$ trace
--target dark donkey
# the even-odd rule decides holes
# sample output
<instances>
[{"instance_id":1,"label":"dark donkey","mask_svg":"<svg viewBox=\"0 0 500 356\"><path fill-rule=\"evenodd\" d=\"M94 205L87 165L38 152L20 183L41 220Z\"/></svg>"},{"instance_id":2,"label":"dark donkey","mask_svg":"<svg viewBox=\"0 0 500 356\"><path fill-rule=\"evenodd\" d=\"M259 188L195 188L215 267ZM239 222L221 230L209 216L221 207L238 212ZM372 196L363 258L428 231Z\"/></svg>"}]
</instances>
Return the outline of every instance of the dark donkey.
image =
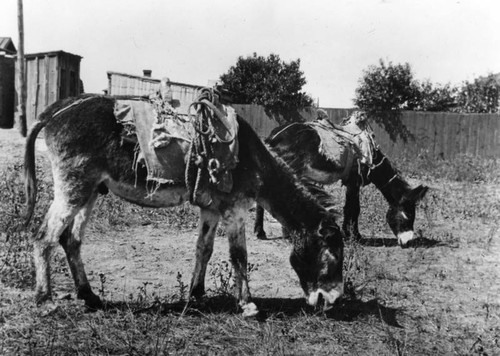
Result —
<instances>
[{"instance_id":1,"label":"dark donkey","mask_svg":"<svg viewBox=\"0 0 500 356\"><path fill-rule=\"evenodd\" d=\"M36 196L36 185L34 147L36 136L45 127L45 139L52 168L54 187L54 198L34 240L34 258L36 269L36 302L41 303L51 298L50 271L50 253L59 242L64 249L76 287L77 295L90 308L102 307L101 299L93 293L87 279L80 253L84 230L99 192L110 191L126 200L143 206L156 207L172 207L189 199L185 184L162 184L152 193L146 188L147 169L141 164L134 170L134 145L122 139L123 126L117 122L114 113L115 98L103 96L83 96L59 101L47 108L28 135L25 156L25 179L28 203L28 222L33 212ZM270 152L247 123L238 117L239 130L237 137L239 141L238 166L232 171L233 188L229 194L213 190L211 205L200 209L199 232L196 248L196 261L190 289L190 296L199 297L205 293L204 282L207 264L212 254L215 232L220 219L226 225L231 260L235 271L235 293L244 315L255 315L258 308L252 303L247 278L247 257L244 219L253 200L266 207L283 225L294 232L293 247L290 258L291 263L298 276L308 303L316 306L321 295L327 305L333 304L343 291L342 271L343 259L342 233L334 218L306 188L298 181L285 163Z\"/></svg>"},{"instance_id":2,"label":"dark donkey","mask_svg":"<svg viewBox=\"0 0 500 356\"><path fill-rule=\"evenodd\" d=\"M344 210L343 231L347 237L361 238L358 228L358 219L360 212L359 192L361 186L373 183L382 193L389 205L386 219L391 229L398 239L398 243L404 247L414 238L413 228L415 217L416 203L425 196L428 188L421 185L412 189L392 165L385 155L377 148L374 150L372 166L355 162L355 154L345 155L335 162L328 159L320 150L320 138L313 125L306 123L295 123L276 128L266 141L273 151L286 161L300 177L321 184L331 184L340 180L346 187L346 196ZM258 206L257 210L254 230L259 238L265 239L266 235L263 226L263 218L264 210Z\"/></svg>"}]
</instances>

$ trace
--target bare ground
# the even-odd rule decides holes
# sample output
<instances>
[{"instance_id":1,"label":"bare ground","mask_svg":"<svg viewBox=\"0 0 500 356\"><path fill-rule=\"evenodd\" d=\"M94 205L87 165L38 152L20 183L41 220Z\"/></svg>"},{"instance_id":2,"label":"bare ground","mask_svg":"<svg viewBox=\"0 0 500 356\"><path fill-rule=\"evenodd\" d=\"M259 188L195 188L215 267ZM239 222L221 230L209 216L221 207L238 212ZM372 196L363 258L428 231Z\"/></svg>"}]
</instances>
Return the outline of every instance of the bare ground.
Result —
<instances>
[{"instance_id":1,"label":"bare ground","mask_svg":"<svg viewBox=\"0 0 500 356\"><path fill-rule=\"evenodd\" d=\"M500 355L500 187L493 183L452 182L445 180L426 180L412 179L412 184L423 183L433 187L419 208L416 223L423 245L407 249L399 248L384 222L386 208L377 191L370 187L363 189L361 231L365 237L364 244L346 243L345 279L356 287L356 293L342 301L335 309L325 314L309 310L305 305L297 278L288 261L289 243L281 238L280 225L269 217L266 225L270 241L257 241L251 231L253 213L249 213L247 233L251 290L262 313L260 320L250 321L241 319L235 307L221 296L221 280L229 275L227 245L222 232L216 239L214 252L207 276L207 287L211 292L206 305L196 306L184 324L177 322L181 307L174 303L162 307L162 325L170 325L165 354L300 354ZM143 221L129 226L106 225L90 227L83 249L83 256L92 285L108 302L137 304L138 299L164 301L169 296L181 293L188 284L194 261L195 228L175 228L170 223ZM130 340L131 331L157 314L141 314L124 325L117 326L115 313L126 312L122 309L83 315L81 303L74 301L72 280L64 263L55 264L61 268L53 272L56 297L56 309L37 308L32 304L32 290L0 284L0 353L48 354L46 350L53 350L53 354L158 354L148 349L154 341L136 336ZM24 140L14 130L0 130L0 170L10 165L21 163ZM102 336L92 336L98 341L90 342L88 336L98 332L127 336L117 346ZM342 206L342 187L336 187L332 189ZM0 231L0 243L6 246L6 234ZM43 145L38 145L38 157L43 157ZM99 211L111 206L102 204ZM56 260L64 258L60 252Z\"/></svg>"}]
</instances>

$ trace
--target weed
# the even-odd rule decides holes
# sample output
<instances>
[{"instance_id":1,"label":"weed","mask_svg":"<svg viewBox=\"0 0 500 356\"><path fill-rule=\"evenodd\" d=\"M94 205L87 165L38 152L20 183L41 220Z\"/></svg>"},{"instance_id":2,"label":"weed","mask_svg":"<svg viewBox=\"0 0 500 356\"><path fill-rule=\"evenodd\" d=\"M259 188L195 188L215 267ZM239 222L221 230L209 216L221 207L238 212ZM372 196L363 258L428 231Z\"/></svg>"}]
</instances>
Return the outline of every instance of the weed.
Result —
<instances>
[{"instance_id":1,"label":"weed","mask_svg":"<svg viewBox=\"0 0 500 356\"><path fill-rule=\"evenodd\" d=\"M209 274L212 281L215 287L210 291L217 295L228 296L232 295L232 289L234 285L233 273L233 269L231 263L225 260L220 260L213 264ZM258 264L248 263L247 268L247 279L250 283L252 273L258 270Z\"/></svg>"},{"instance_id":2,"label":"weed","mask_svg":"<svg viewBox=\"0 0 500 356\"><path fill-rule=\"evenodd\" d=\"M104 299L106 295L106 286L105 288L106 280L106 275L103 273L98 273L99 281L100 284L98 290L99 296Z\"/></svg>"},{"instance_id":3,"label":"weed","mask_svg":"<svg viewBox=\"0 0 500 356\"><path fill-rule=\"evenodd\" d=\"M138 303L141 303L147 301L149 298L147 287L152 283L148 282L143 282L142 286L137 287L138 291L137 300Z\"/></svg>"},{"instance_id":4,"label":"weed","mask_svg":"<svg viewBox=\"0 0 500 356\"><path fill-rule=\"evenodd\" d=\"M189 286L183 282L182 278L182 274L179 272L177 272L176 280L177 284L177 293L175 297L176 300L180 302L184 302L186 299L189 290Z\"/></svg>"},{"instance_id":5,"label":"weed","mask_svg":"<svg viewBox=\"0 0 500 356\"><path fill-rule=\"evenodd\" d=\"M223 260L219 260L219 261L212 265L212 268L210 272L210 276L213 282L215 287L213 291L215 294L222 295L232 295L231 291L233 283L233 272L231 264L227 261Z\"/></svg>"}]
</instances>

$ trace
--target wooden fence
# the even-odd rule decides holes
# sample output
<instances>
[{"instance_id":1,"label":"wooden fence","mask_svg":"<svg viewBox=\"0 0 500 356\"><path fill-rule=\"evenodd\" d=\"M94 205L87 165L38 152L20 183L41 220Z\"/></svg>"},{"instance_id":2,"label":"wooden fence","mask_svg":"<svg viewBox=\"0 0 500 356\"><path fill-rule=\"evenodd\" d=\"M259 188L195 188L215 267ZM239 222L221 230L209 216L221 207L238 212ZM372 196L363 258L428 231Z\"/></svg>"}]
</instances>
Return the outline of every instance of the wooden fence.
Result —
<instances>
[{"instance_id":1,"label":"wooden fence","mask_svg":"<svg viewBox=\"0 0 500 356\"><path fill-rule=\"evenodd\" d=\"M406 157L414 157L424 152L430 156L447 159L463 154L482 157L500 157L500 114L459 114L438 112L434 113L420 112L403 112L402 122L415 137L406 143L400 140L396 142L391 141L388 134L378 125L373 126L377 141L386 153L390 156L404 155Z\"/></svg>"},{"instance_id":2,"label":"wooden fence","mask_svg":"<svg viewBox=\"0 0 500 356\"><path fill-rule=\"evenodd\" d=\"M431 157L450 158L463 154L484 157L500 157L500 114L464 114L420 112L407 111L402 114L402 122L415 137L406 143L401 140L393 142L385 130L376 124L372 124L376 139L384 153L391 157L404 156L408 158L416 157L420 154L425 153ZM269 118L262 107L255 105L234 105L237 113L247 120L262 138L267 137L272 129L278 126L277 121ZM355 109L330 109L325 109L333 123L339 123ZM313 120L316 116L314 112L305 112L300 114L307 120Z\"/></svg>"}]
</instances>

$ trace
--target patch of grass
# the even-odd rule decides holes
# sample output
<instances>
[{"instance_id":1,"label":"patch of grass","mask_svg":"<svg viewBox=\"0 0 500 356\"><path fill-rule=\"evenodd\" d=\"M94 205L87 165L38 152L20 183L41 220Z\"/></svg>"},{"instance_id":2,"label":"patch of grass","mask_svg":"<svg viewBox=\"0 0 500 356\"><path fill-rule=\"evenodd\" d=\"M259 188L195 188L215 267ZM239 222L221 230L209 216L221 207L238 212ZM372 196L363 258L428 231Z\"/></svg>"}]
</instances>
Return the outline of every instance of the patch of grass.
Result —
<instances>
[{"instance_id":1,"label":"patch of grass","mask_svg":"<svg viewBox=\"0 0 500 356\"><path fill-rule=\"evenodd\" d=\"M399 157L393 160L396 166L407 176L420 179L430 180L439 179L457 182L482 183L496 183L500 182L500 159L496 158L486 158L476 157L469 155L459 155L453 158L445 160L430 156L424 149L416 158L411 158Z\"/></svg>"},{"instance_id":2,"label":"patch of grass","mask_svg":"<svg viewBox=\"0 0 500 356\"><path fill-rule=\"evenodd\" d=\"M34 282L30 239L35 234L51 198L51 179L44 162L38 167L39 191L34 221L27 230L23 226L24 197L20 165L13 165L0 169L0 321L0 354L55 355L157 355L174 354L193 355L296 355L313 354L400 355L500 355L500 312L497 265L498 261L500 214L497 161L459 160L443 162L422 157L417 160L395 162L405 176L433 186L417 209L416 227L421 235L445 243L432 247L416 247L403 250L397 246L365 246L352 241L346 241L344 267L346 282L346 297L327 313L309 308L301 298L271 297L269 290L264 290L263 297L254 299L261 313L256 319L243 319L232 295L232 269L226 260L217 260L211 264L208 276L215 287L201 303L191 303L184 314L188 288L180 272L167 293L161 285L147 282L123 294L123 300L114 299L109 284L112 278L102 274L94 285L95 290L107 300L106 309L93 313L86 312L81 301L61 299L40 308L34 306L31 290ZM126 203L110 194L98 200L91 229L97 235L132 226L168 224L176 229L191 230L197 225L197 209L186 205L171 209L145 209ZM369 186L361 190L361 211L360 228L366 238L379 238L387 233L394 239L385 222L387 204L375 187ZM251 272L259 266L265 276L266 268L273 268L275 261L263 260L255 252L251 258L257 264L248 266L253 288L261 282ZM345 190L337 185L330 188L342 208ZM63 257L53 263L55 273L68 270ZM273 249L272 241L261 242Z\"/></svg>"},{"instance_id":3,"label":"patch of grass","mask_svg":"<svg viewBox=\"0 0 500 356\"><path fill-rule=\"evenodd\" d=\"M37 173L39 177L37 207L30 225L25 228L25 208L24 183L22 179L22 166L18 164L9 166L0 171L0 214L6 218L0 219L0 281L6 285L18 288L31 288L33 284L34 269L31 261L32 244L31 239L36 233L38 227L41 223L45 212L48 208L48 203L52 195L51 189L47 183L47 178L44 174L44 169L37 167Z\"/></svg>"}]
</instances>

